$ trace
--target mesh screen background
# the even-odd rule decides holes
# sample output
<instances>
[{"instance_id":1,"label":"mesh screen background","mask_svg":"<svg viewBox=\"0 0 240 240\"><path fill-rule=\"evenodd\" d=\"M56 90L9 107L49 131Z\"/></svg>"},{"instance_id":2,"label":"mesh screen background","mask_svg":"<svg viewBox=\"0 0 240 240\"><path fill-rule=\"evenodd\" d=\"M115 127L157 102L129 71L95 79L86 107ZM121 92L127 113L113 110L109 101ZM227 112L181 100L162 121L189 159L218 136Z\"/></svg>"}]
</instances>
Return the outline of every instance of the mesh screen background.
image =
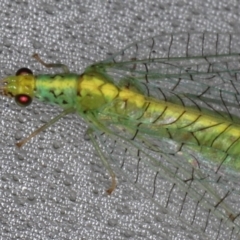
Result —
<instances>
[{"instance_id":1,"label":"mesh screen background","mask_svg":"<svg viewBox=\"0 0 240 240\"><path fill-rule=\"evenodd\" d=\"M29 107L21 109L12 100L1 97L0 152L1 163L0 168L0 239L138 239L204 239L196 228L187 225L172 216L161 211L139 191L124 181L120 177L116 191L110 196L106 195L105 190L109 183L108 174L97 157L90 142L83 139L87 126L81 118L76 115L70 115L61 120L20 149L15 148L15 142L59 113L59 108L41 103L35 102ZM3 0L0 4L0 60L2 77L15 73L20 67L30 67L36 74L44 72L49 73L56 71L51 69L46 69L30 57L36 51L46 62L61 62L69 66L71 71L81 73L85 67L92 63L103 59L110 53L116 52L131 42L165 32L211 31L216 32L239 32L240 23L238 1L199 0L191 1L180 1L158 0L138 1L134 0L124 1L91 0L77 1L62 0L50 1L9 1ZM217 234L213 231L208 234L210 239Z\"/></svg>"}]
</instances>

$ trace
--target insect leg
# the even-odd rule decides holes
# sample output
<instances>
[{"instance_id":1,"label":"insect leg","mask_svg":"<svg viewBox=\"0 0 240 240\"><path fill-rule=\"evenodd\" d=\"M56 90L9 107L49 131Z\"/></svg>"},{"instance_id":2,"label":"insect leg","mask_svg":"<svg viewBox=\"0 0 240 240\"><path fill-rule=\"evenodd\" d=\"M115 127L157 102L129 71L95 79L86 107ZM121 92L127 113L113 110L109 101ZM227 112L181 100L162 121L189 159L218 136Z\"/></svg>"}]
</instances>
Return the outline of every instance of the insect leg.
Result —
<instances>
[{"instance_id":1,"label":"insect leg","mask_svg":"<svg viewBox=\"0 0 240 240\"><path fill-rule=\"evenodd\" d=\"M87 133L90 138L92 142L94 147L99 155L100 158L104 166L108 171L111 177L111 181L112 180L110 188L109 187L106 191L109 195L115 190L117 183L116 184L116 179L115 174L110 165L107 159L101 150L93 135L93 129L89 128L87 131Z\"/></svg>"},{"instance_id":2,"label":"insect leg","mask_svg":"<svg viewBox=\"0 0 240 240\"><path fill-rule=\"evenodd\" d=\"M67 109L63 111L58 115L45 124L39 128L37 129L28 136L22 140L16 143L16 146L20 148L22 146L32 138L34 137L42 131L43 131L56 122L63 117L69 114L70 113L74 112L75 110L74 108L71 108Z\"/></svg>"},{"instance_id":3,"label":"insect leg","mask_svg":"<svg viewBox=\"0 0 240 240\"><path fill-rule=\"evenodd\" d=\"M59 63L45 63L36 52L32 57L36 59L36 60L44 66L48 68L62 68L64 73L68 73L70 72L67 66L63 64Z\"/></svg>"}]
</instances>

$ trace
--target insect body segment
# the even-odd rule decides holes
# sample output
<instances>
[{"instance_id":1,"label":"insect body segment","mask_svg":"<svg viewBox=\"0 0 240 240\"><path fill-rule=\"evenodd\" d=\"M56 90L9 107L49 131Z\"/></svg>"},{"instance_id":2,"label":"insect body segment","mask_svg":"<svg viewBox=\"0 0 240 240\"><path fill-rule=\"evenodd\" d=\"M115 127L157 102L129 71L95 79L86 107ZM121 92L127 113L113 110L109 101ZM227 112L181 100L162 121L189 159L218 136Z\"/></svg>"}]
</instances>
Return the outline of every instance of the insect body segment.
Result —
<instances>
[{"instance_id":1,"label":"insect body segment","mask_svg":"<svg viewBox=\"0 0 240 240\"><path fill-rule=\"evenodd\" d=\"M17 95L24 94L34 97L35 83L35 77L32 75L20 75L18 76L12 76L8 77L3 80L3 95L8 96L14 97Z\"/></svg>"},{"instance_id":2,"label":"insect body segment","mask_svg":"<svg viewBox=\"0 0 240 240\"><path fill-rule=\"evenodd\" d=\"M63 109L74 108L76 107L76 96L77 92L76 88L79 77L80 76L76 74L66 73L62 73L64 74L48 75L37 75L35 78L35 97L39 99L41 101L59 105L59 106L63 108Z\"/></svg>"}]
</instances>

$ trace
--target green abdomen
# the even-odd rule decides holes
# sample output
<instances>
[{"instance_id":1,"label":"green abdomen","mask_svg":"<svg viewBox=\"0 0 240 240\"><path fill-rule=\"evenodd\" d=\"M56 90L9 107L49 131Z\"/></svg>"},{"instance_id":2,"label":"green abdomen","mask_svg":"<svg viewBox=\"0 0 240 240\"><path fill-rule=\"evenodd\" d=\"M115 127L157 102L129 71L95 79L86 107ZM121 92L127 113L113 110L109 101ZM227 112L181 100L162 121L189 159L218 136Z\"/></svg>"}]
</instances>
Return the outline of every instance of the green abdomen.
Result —
<instances>
[{"instance_id":1,"label":"green abdomen","mask_svg":"<svg viewBox=\"0 0 240 240\"><path fill-rule=\"evenodd\" d=\"M212 159L216 162L222 163L224 156L233 156L235 157L240 156L240 125L235 122L229 120L222 117L216 113L207 113L190 107L186 107L168 102L153 99L145 97L144 104L140 107L134 106L134 108L129 104L125 102L121 103L122 99L118 99L117 104L115 104L115 111L119 113L123 112L123 116L118 116L118 120L109 110L110 115L113 115L112 119L116 122L119 120L122 124L136 131L157 137L171 139L179 143L183 143L192 147L193 148L203 149L208 149L208 152L218 151L223 153L221 159ZM232 167L238 168L238 161L235 162L230 164L234 166ZM124 105L124 110L119 110L117 106Z\"/></svg>"}]
</instances>

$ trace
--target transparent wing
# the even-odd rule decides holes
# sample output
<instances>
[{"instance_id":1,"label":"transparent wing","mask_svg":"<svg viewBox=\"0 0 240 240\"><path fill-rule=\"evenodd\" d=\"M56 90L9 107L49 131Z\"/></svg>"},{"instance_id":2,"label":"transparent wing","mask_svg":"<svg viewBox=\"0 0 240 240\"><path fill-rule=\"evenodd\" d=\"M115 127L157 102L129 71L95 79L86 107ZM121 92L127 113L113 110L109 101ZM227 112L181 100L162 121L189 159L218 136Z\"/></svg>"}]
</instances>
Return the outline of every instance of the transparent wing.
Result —
<instances>
[{"instance_id":1,"label":"transparent wing","mask_svg":"<svg viewBox=\"0 0 240 240\"><path fill-rule=\"evenodd\" d=\"M117 176L124 178L131 182L156 204L162 209L167 209L173 214L189 225L193 225L204 234L214 231L216 239L221 239L227 236L227 239L236 239L240 231L239 200L239 174L229 176L229 172L225 171L217 172L215 166L209 162L196 152L186 146L181 145L169 140L160 138L156 139L150 136L140 135L135 139L131 140L134 133L123 127L121 129L117 126L111 125L107 128L111 130L112 134L96 132L96 136L106 155L110 159Z\"/></svg>"},{"instance_id":2,"label":"transparent wing","mask_svg":"<svg viewBox=\"0 0 240 240\"><path fill-rule=\"evenodd\" d=\"M230 161L239 161L227 155L223 152L201 147L193 147L174 142L161 136L154 136L150 134L139 134L134 138L137 127L133 124L129 126L120 126L108 123L104 126L110 130L110 134L97 134L101 146L109 146L104 148L116 166L123 170L125 176L150 197L154 202L162 207L170 209L181 218L192 224L197 224L204 233L216 229L216 239L235 239L239 236L240 228L240 207L238 201L240 193L239 184L239 173L226 168L222 168L213 161L208 161L209 157L221 158L228 157ZM103 68L112 78L116 86L128 85L149 96L180 104L184 106L191 106L220 116L239 124L240 90L239 80L240 64L240 47L239 34L185 33L157 36L132 44L106 60L90 67ZM225 234L228 229L227 238Z\"/></svg>"},{"instance_id":3,"label":"transparent wing","mask_svg":"<svg viewBox=\"0 0 240 240\"><path fill-rule=\"evenodd\" d=\"M95 64L99 67L103 67L110 76L112 76L116 85L128 84L133 86L145 94L159 99L163 99L183 105L191 106L199 108L208 109L231 119L237 114L240 100L239 92L240 88L239 71L240 73L240 34L189 33L178 33L158 36L134 43L124 49L101 63Z\"/></svg>"}]
</instances>

